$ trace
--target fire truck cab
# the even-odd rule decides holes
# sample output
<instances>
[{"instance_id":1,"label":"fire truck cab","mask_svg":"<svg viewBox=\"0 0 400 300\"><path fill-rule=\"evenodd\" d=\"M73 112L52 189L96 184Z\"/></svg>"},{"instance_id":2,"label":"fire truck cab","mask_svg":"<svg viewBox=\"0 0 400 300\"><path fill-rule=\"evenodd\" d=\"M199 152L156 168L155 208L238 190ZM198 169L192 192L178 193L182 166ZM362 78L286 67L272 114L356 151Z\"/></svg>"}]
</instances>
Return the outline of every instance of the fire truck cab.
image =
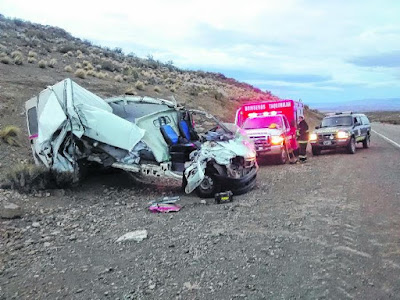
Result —
<instances>
[{"instance_id":1,"label":"fire truck cab","mask_svg":"<svg viewBox=\"0 0 400 300\"><path fill-rule=\"evenodd\" d=\"M236 113L235 122L238 126L244 129L249 137L254 142L256 149L258 155L273 156L277 157L280 163L286 163L288 156L287 151L291 149L296 152L298 148L298 144L296 139L297 121L299 116L304 114L304 103L291 100L281 100L283 101L270 102L252 103L246 104L239 108Z\"/></svg>"}]
</instances>

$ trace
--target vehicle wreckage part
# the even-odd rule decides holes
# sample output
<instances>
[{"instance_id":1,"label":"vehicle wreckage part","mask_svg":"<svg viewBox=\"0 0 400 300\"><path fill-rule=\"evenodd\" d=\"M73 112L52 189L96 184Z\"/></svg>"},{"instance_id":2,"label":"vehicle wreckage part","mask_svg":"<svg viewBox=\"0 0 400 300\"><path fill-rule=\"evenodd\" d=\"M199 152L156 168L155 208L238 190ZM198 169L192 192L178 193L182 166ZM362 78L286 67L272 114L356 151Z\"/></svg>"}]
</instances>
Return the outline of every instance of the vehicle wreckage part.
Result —
<instances>
[{"instance_id":1,"label":"vehicle wreckage part","mask_svg":"<svg viewBox=\"0 0 400 300\"><path fill-rule=\"evenodd\" d=\"M230 191L225 191L227 192L223 192L215 194L215 201L217 204L231 202L233 201L233 193Z\"/></svg>"}]
</instances>

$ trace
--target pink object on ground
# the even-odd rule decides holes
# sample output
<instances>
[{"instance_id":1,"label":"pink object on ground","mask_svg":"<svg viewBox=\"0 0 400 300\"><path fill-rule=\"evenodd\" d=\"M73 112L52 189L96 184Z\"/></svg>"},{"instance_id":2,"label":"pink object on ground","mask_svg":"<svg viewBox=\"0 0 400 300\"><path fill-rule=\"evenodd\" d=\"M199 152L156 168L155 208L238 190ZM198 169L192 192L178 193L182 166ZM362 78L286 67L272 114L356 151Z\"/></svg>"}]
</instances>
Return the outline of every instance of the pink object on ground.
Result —
<instances>
[{"instance_id":1,"label":"pink object on ground","mask_svg":"<svg viewBox=\"0 0 400 300\"><path fill-rule=\"evenodd\" d=\"M165 204L161 203L159 204L154 204L149 207L149 210L154 213L159 212L165 212L163 213L172 212L176 212L180 211L181 207L181 206L174 204Z\"/></svg>"}]
</instances>

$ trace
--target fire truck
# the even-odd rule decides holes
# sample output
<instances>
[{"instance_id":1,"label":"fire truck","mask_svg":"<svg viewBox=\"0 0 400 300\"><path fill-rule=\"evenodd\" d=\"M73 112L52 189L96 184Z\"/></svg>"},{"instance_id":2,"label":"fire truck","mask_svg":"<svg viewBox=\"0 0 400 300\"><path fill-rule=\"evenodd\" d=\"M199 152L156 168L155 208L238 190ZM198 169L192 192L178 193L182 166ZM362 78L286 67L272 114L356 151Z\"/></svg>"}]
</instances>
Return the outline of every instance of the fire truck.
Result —
<instances>
[{"instance_id":1,"label":"fire truck","mask_svg":"<svg viewBox=\"0 0 400 300\"><path fill-rule=\"evenodd\" d=\"M269 102L249 103L242 106L236 112L235 122L239 127L243 128L254 143L258 155L269 156L273 156L277 158L280 163L286 163L289 149L298 152L298 144L296 139L297 121L299 116L303 115L304 111L304 103L292 100L280 100L282 101Z\"/></svg>"}]
</instances>

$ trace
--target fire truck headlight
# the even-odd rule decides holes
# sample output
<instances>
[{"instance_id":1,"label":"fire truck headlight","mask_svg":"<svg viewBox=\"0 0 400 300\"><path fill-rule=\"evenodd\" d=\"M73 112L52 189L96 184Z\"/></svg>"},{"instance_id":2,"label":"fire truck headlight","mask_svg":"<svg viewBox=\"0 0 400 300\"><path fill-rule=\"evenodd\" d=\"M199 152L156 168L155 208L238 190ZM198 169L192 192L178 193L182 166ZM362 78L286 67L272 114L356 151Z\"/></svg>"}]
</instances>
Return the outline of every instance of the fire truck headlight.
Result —
<instances>
[{"instance_id":1,"label":"fire truck headlight","mask_svg":"<svg viewBox=\"0 0 400 300\"><path fill-rule=\"evenodd\" d=\"M317 134L315 133L311 133L309 139L311 141L316 141L318 138Z\"/></svg>"},{"instance_id":2,"label":"fire truck headlight","mask_svg":"<svg viewBox=\"0 0 400 300\"><path fill-rule=\"evenodd\" d=\"M283 143L284 139L282 136L271 136L271 143L274 145L281 145Z\"/></svg>"},{"instance_id":3,"label":"fire truck headlight","mask_svg":"<svg viewBox=\"0 0 400 300\"><path fill-rule=\"evenodd\" d=\"M341 131L337 132L337 138L340 139L347 139L349 137L349 133L344 131Z\"/></svg>"}]
</instances>

